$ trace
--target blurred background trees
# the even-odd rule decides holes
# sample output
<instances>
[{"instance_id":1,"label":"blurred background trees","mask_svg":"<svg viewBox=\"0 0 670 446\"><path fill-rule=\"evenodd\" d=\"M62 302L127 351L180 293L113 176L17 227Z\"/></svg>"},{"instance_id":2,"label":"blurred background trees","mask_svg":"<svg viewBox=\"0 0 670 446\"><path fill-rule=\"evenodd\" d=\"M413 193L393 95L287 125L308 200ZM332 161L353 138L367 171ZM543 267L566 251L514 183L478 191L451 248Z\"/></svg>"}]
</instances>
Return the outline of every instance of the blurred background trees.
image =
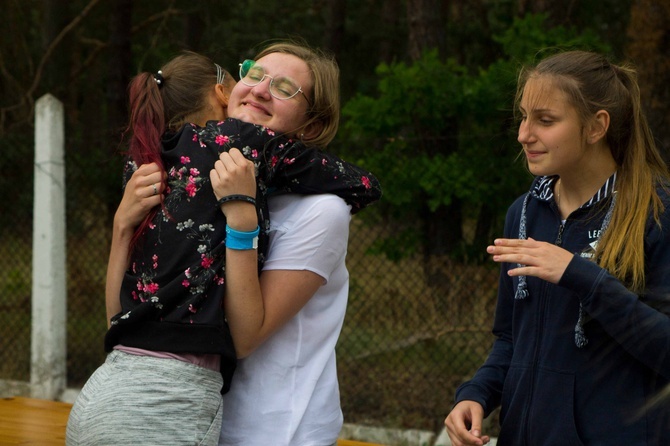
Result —
<instances>
[{"instance_id":1,"label":"blurred background trees","mask_svg":"<svg viewBox=\"0 0 670 446\"><path fill-rule=\"evenodd\" d=\"M500 225L500 214L529 181L515 157L517 148L511 110L515 76L521 63L530 62L549 48L584 48L607 52L617 60L630 59L638 64L645 102L656 136L665 150L670 143L670 104L669 0L551 0L362 0L288 0L281 2L250 0L236 2L169 0L160 1L42 0L3 0L5 34L0 44L0 138L10 155L3 158L3 171L14 172L3 180L10 184L30 174L32 116L34 100L48 91L64 102L67 112L68 157L83 156L97 161L100 168L84 173L82 189L104 199L109 214L118 202L118 172L108 164L118 163L120 134L127 120L126 87L131 76L142 70L153 71L183 48L204 52L235 73L238 61L253 55L258 46L271 39L297 37L335 53L342 70L343 130L332 149L376 169L386 188L384 212L402 222L420 220L425 230L421 236L404 233L402 223L386 251L391 256L403 255L400 251L447 254L470 260L481 260L481 248ZM30 211L27 188L4 201L3 210L25 213Z\"/></svg>"}]
</instances>

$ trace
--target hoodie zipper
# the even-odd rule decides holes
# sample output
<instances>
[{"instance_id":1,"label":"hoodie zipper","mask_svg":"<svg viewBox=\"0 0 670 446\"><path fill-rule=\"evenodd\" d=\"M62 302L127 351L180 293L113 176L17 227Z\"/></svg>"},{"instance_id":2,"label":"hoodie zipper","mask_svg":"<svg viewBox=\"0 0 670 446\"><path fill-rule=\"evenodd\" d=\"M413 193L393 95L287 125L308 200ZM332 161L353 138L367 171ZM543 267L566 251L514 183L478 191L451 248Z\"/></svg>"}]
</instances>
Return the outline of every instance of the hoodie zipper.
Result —
<instances>
[{"instance_id":1,"label":"hoodie zipper","mask_svg":"<svg viewBox=\"0 0 670 446\"><path fill-rule=\"evenodd\" d=\"M535 359L533 367L531 386L529 394L529 402L525 417L525 421L523 424L525 427L525 443L530 445L530 434L528 421L530 416L530 409L532 406L532 401L534 397L534 390L536 386L537 374L536 376L537 366L536 362L538 357L543 333L540 330L537 337L537 344L535 350L534 357ZM549 284L543 281L542 292L541 294L543 298L540 303L540 308L539 315L543 315L546 310L546 294ZM557 236L554 244L557 246L562 246L562 238L565 226L565 224L562 219L560 224L559 224ZM538 327L542 327L542 323L538 323Z\"/></svg>"},{"instance_id":2,"label":"hoodie zipper","mask_svg":"<svg viewBox=\"0 0 670 446\"><path fill-rule=\"evenodd\" d=\"M565 225L562 221L560 225L559 224L557 239L556 238L555 245L558 246L562 246L562 238L563 232Z\"/></svg>"}]
</instances>

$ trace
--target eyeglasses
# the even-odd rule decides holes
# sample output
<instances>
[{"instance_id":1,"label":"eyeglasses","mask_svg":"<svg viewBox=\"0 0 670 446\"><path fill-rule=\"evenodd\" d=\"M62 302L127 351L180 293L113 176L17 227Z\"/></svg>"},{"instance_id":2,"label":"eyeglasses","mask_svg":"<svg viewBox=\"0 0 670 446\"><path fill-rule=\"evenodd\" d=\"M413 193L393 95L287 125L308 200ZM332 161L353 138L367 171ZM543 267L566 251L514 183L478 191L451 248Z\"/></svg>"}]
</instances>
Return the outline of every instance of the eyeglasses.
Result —
<instances>
[{"instance_id":1,"label":"eyeglasses","mask_svg":"<svg viewBox=\"0 0 670 446\"><path fill-rule=\"evenodd\" d=\"M269 90L271 95L277 99L284 100L292 98L299 93L303 95L310 106L312 105L300 86L295 83L292 79L284 76L273 77L267 74L262 66L258 66L254 60L246 60L239 64L240 68L239 72L240 80L242 83L250 87L260 84L266 77L270 78Z\"/></svg>"}]
</instances>

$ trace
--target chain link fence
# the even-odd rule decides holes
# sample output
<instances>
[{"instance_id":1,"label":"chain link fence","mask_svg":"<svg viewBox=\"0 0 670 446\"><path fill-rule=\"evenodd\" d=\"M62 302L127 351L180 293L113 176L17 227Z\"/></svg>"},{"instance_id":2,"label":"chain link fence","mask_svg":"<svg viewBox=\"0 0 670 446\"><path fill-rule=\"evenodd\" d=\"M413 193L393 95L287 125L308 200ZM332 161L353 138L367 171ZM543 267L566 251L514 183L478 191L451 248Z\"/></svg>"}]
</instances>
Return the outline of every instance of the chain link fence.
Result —
<instances>
[{"instance_id":1,"label":"chain link fence","mask_svg":"<svg viewBox=\"0 0 670 446\"><path fill-rule=\"evenodd\" d=\"M367 219L364 223L354 216L349 245L348 262L351 284L348 310L338 348L338 365L344 414L347 422L436 431L441 428L444 418L451 408L456 387L471 375L484 360L493 341L491 328L496 296L498 273L496 268L458 264L445 257L424 258L420 255L398 261L391 261L382 256L367 254L368 247L387 232L392 224L380 218Z\"/></svg>"},{"instance_id":2,"label":"chain link fence","mask_svg":"<svg viewBox=\"0 0 670 446\"><path fill-rule=\"evenodd\" d=\"M390 233L393 224L371 209L353 217L347 262L350 274L350 296L348 310L338 348L338 365L345 422L387 427L438 430L451 407L455 388L472 374L485 358L493 340L490 332L495 302L498 272L496 267L459 264L445 257L425 258L421 255L396 261L370 252L370 247L380 238ZM93 371L104 361L103 338L106 330L104 296L105 277L114 208L106 204L105 193L97 188L92 170L121 172L121 163L102 163L84 155L67 155L67 286L68 294L67 325L67 387L81 387ZM14 213L11 208L17 204L3 203L2 236L0 266L0 379L29 381L30 349L32 218L29 213ZM24 172L16 172L25 181L32 176L27 165Z\"/></svg>"}]
</instances>

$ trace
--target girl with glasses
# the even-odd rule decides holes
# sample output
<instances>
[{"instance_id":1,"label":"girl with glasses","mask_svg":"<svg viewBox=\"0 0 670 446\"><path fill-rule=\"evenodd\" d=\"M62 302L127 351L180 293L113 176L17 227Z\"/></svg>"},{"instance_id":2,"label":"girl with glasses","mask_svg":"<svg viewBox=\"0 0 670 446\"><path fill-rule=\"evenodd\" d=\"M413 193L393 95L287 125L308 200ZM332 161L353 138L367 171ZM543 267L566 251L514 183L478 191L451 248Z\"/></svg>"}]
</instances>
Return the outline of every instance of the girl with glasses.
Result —
<instances>
[{"instance_id":1,"label":"girl with glasses","mask_svg":"<svg viewBox=\"0 0 670 446\"><path fill-rule=\"evenodd\" d=\"M226 109L235 84L230 75L207 58L190 52L174 58L156 74L140 73L130 84L131 108L129 158L126 189L115 218L106 289L109 328L104 343L109 357L87 382L74 405L67 428L68 445L177 444L216 444L220 433L222 394L229 390L237 356L224 306L227 289L236 285L235 277L228 283L228 268L235 269L230 263L253 256L255 281L265 258L269 226L266 196L270 193L335 193L348 200L353 212L377 200L381 192L373 175L298 140L310 131L297 119L290 123L295 128L266 126L259 122L238 120ZM228 193L230 176L212 170L216 164L222 168L232 160L249 176ZM282 97L287 111L302 105ZM255 224L249 225L234 212L239 208L241 216L251 215ZM304 109L294 116L306 116Z\"/></svg>"},{"instance_id":2,"label":"girl with glasses","mask_svg":"<svg viewBox=\"0 0 670 446\"><path fill-rule=\"evenodd\" d=\"M482 419L501 404L499 445L659 445L670 441L670 405L655 403L670 380L670 206L668 174L641 109L640 93L633 68L612 64L603 55L573 50L551 56L520 74L517 98L520 121L518 136L530 172L536 176L528 193L515 200L508 212L503 236L486 249L494 261L502 265L493 333L497 337L487 361L470 380L457 389L455 406L444 422L454 445L482 445L490 439L482 431Z\"/></svg>"},{"instance_id":3,"label":"girl with glasses","mask_svg":"<svg viewBox=\"0 0 670 446\"><path fill-rule=\"evenodd\" d=\"M231 389L224 397L223 420L219 445L265 445L282 446L335 444L343 423L336 366L335 348L345 316L349 285L345 263L350 215L343 201L331 195L298 196L283 195L271 197L269 202L271 229L268 256L259 280L253 268L256 252L230 251L226 279L228 283L225 306L239 361ZM264 49L256 56L254 64L241 65L242 79L232 91L229 106L231 116L304 135L303 140L319 146L327 145L336 133L339 115L339 69L331 58L304 46L280 42ZM232 203L237 208L225 210L228 219L235 218L248 228L255 224L255 217L245 203ZM227 163L224 171L218 163L216 172L254 179ZM293 103L276 97L289 94ZM240 180L228 182L232 185L244 184ZM243 215L242 205L247 207L247 213ZM224 193L234 193L232 188Z\"/></svg>"}]
</instances>

